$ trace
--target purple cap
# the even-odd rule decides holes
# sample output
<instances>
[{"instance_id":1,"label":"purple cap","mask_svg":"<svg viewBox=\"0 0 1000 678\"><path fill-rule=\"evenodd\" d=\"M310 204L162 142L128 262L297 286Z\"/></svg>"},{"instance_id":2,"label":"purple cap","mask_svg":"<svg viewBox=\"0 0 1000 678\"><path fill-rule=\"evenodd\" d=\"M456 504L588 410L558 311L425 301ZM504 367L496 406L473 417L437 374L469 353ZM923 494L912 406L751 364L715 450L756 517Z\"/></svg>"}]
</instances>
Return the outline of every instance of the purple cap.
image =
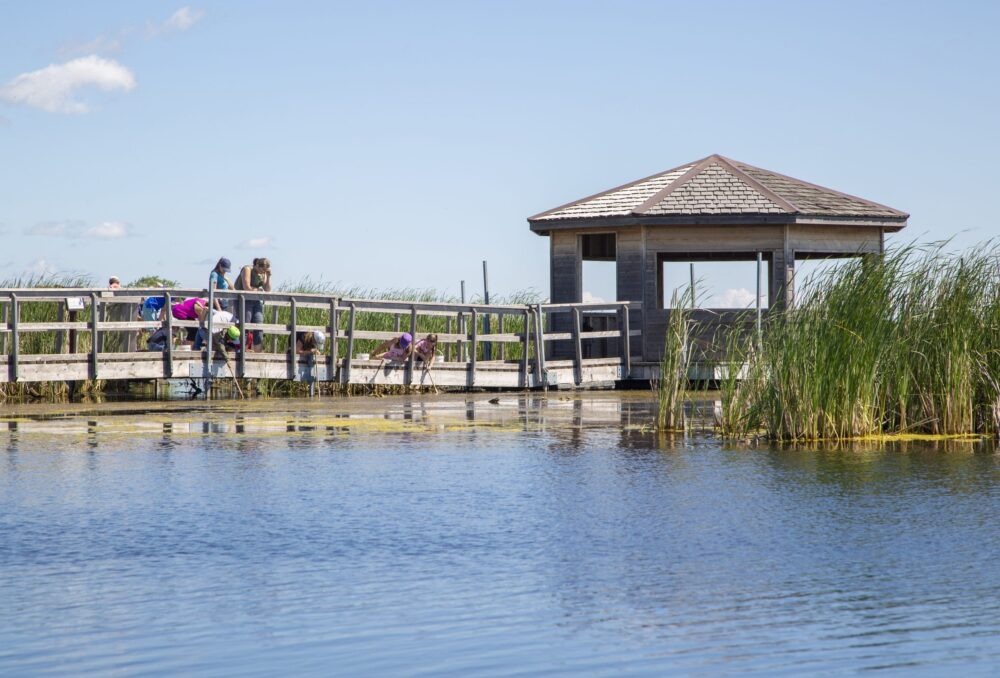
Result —
<instances>
[{"instance_id":1,"label":"purple cap","mask_svg":"<svg viewBox=\"0 0 1000 678\"><path fill-rule=\"evenodd\" d=\"M231 261L227 258L224 257L219 259L218 265L225 271L231 271Z\"/></svg>"},{"instance_id":2,"label":"purple cap","mask_svg":"<svg viewBox=\"0 0 1000 678\"><path fill-rule=\"evenodd\" d=\"M399 343L402 348L409 346L412 341L412 336L408 333L403 333L400 338Z\"/></svg>"}]
</instances>

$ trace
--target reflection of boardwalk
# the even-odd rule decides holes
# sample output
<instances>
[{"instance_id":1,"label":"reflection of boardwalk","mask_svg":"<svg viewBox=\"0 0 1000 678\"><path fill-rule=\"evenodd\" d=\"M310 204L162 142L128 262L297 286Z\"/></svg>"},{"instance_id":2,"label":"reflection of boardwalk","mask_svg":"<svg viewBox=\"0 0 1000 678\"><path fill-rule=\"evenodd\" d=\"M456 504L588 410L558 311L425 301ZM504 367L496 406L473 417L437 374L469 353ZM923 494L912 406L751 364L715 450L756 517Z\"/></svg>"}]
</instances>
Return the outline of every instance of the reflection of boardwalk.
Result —
<instances>
[{"instance_id":1,"label":"reflection of boardwalk","mask_svg":"<svg viewBox=\"0 0 1000 678\"><path fill-rule=\"evenodd\" d=\"M146 296L166 297L165 303L203 294L194 290L120 290L32 289L0 291L0 382L71 382L91 379L114 380L263 378L351 385L385 385L464 388L612 387L616 381L630 378L632 353L638 353L642 333L628 329L630 313L640 312L636 303L486 305L351 299L309 294L267 294L212 290L208 297L226 299L237 312L248 302L264 296L269 322L247 323L242 330L263 333L262 352L209 357L215 352L183 350L174 341L163 351L134 351L140 334L160 329L160 321L121 320ZM414 358L400 365L371 360L366 352L380 342L398 337L404 330L417 337L432 333L439 335L439 355L430 372ZM297 335L320 331L328 335L325 354L301 357L294 350ZM168 313L163 325L170 337L199 328L198 322L173 319ZM204 328L210 336L225 328L209 321Z\"/></svg>"}]
</instances>

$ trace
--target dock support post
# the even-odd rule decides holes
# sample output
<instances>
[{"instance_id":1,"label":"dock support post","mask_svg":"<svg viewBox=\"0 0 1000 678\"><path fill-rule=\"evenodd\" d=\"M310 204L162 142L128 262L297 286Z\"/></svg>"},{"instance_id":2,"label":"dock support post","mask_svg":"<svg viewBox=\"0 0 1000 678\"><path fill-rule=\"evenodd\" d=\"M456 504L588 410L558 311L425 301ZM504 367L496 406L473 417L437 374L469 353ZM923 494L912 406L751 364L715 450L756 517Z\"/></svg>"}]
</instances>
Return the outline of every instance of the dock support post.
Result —
<instances>
[{"instance_id":1,"label":"dock support post","mask_svg":"<svg viewBox=\"0 0 1000 678\"><path fill-rule=\"evenodd\" d=\"M573 335L575 362L575 377L577 385L581 385L583 381L582 364L581 316L579 308L574 307L572 311L573 319L572 329Z\"/></svg>"},{"instance_id":2,"label":"dock support post","mask_svg":"<svg viewBox=\"0 0 1000 678\"><path fill-rule=\"evenodd\" d=\"M343 371L344 375L343 384L350 384L351 372L351 364L353 359L354 345L354 334L356 315L356 307L353 301L350 305L347 335L347 349Z\"/></svg>"},{"instance_id":3,"label":"dock support post","mask_svg":"<svg viewBox=\"0 0 1000 678\"><path fill-rule=\"evenodd\" d=\"M245 378L246 358L246 341L248 332L245 326L247 321L246 318L246 300L245 295L241 290L238 300L238 309L240 321L240 349L238 361L238 377L241 379Z\"/></svg>"},{"instance_id":4,"label":"dock support post","mask_svg":"<svg viewBox=\"0 0 1000 678\"><path fill-rule=\"evenodd\" d=\"M173 344L174 340L172 319L171 296L169 292L164 294L164 304L165 324L167 336L166 349L166 353L167 359L165 369L165 378L173 378Z\"/></svg>"},{"instance_id":5,"label":"dock support post","mask_svg":"<svg viewBox=\"0 0 1000 678\"><path fill-rule=\"evenodd\" d=\"M297 306L295 298L291 299L290 316L290 327L288 351L287 353L289 362L289 366L291 373L290 377L292 381L299 381L298 370L297 368L298 356L296 349L297 319Z\"/></svg>"},{"instance_id":6,"label":"dock support post","mask_svg":"<svg viewBox=\"0 0 1000 678\"><path fill-rule=\"evenodd\" d=\"M328 374L327 381L336 381L337 373L338 341L338 300L335 298L330 300L329 321L329 326L328 330L330 343L330 353L328 359Z\"/></svg>"},{"instance_id":7,"label":"dock support post","mask_svg":"<svg viewBox=\"0 0 1000 678\"><path fill-rule=\"evenodd\" d=\"M622 379L630 379L631 371L630 324L630 316L628 304L623 304L621 310L621 318L622 328L621 339L623 370Z\"/></svg>"},{"instance_id":8,"label":"dock support post","mask_svg":"<svg viewBox=\"0 0 1000 678\"><path fill-rule=\"evenodd\" d=\"M449 361L451 357L452 353L452 347L450 343L446 343L444 346L444 357L445 361ZM449 315L446 320L445 334L452 334L452 319Z\"/></svg>"},{"instance_id":9,"label":"dock support post","mask_svg":"<svg viewBox=\"0 0 1000 678\"><path fill-rule=\"evenodd\" d=\"M19 330L18 326L19 320L19 301L16 295L12 293L10 295L10 319L11 341L10 347L9 380L12 382L17 382L19 374Z\"/></svg>"},{"instance_id":10,"label":"dock support post","mask_svg":"<svg viewBox=\"0 0 1000 678\"><path fill-rule=\"evenodd\" d=\"M99 332L98 327L99 309L98 294L91 292L91 299L91 347L90 364L91 380L98 380Z\"/></svg>"},{"instance_id":11,"label":"dock support post","mask_svg":"<svg viewBox=\"0 0 1000 678\"><path fill-rule=\"evenodd\" d=\"M477 358L478 338L478 316L477 312L474 308L471 313L471 322L472 326L471 335L471 346L469 366L470 372L468 383L470 387L475 387L475 382Z\"/></svg>"},{"instance_id":12,"label":"dock support post","mask_svg":"<svg viewBox=\"0 0 1000 678\"><path fill-rule=\"evenodd\" d=\"M417 312L415 306L411 306L410 323L410 327L409 331L411 338L412 345L414 347L417 340ZM412 384L415 360L415 353L412 347L410 353L407 364L406 383L409 387Z\"/></svg>"},{"instance_id":13,"label":"dock support post","mask_svg":"<svg viewBox=\"0 0 1000 678\"><path fill-rule=\"evenodd\" d=\"M535 309L535 339L536 361L536 369L538 384L542 386L543 390L547 390L547 382L545 378L544 332L544 319L541 304L536 304Z\"/></svg>"},{"instance_id":14,"label":"dock support post","mask_svg":"<svg viewBox=\"0 0 1000 678\"><path fill-rule=\"evenodd\" d=\"M524 388L527 389L529 385L528 375L529 355L529 324L530 314L527 308L523 313L523 322L524 320L521 368L521 380Z\"/></svg>"},{"instance_id":15,"label":"dock support post","mask_svg":"<svg viewBox=\"0 0 1000 678\"><path fill-rule=\"evenodd\" d=\"M205 367L205 378L204 383L205 399L209 401L212 381L212 375L211 371L213 362L213 319L215 299L215 281L210 278L208 288L208 304L206 318L206 325L205 330L207 334L205 345L206 354L204 363Z\"/></svg>"},{"instance_id":16,"label":"dock support post","mask_svg":"<svg viewBox=\"0 0 1000 678\"><path fill-rule=\"evenodd\" d=\"M498 316L498 333L503 334L505 325L505 314L501 313ZM501 362L505 360L505 342L500 342L498 348L498 358Z\"/></svg>"}]
</instances>

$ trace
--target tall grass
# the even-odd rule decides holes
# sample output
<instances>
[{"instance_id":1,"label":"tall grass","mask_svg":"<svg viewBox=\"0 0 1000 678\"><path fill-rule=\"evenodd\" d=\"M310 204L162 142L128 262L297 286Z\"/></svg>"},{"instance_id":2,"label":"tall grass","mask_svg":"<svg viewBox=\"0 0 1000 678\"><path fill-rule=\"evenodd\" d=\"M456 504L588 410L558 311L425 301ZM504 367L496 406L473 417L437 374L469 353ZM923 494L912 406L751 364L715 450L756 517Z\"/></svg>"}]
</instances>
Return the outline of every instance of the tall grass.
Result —
<instances>
[{"instance_id":1,"label":"tall grass","mask_svg":"<svg viewBox=\"0 0 1000 678\"><path fill-rule=\"evenodd\" d=\"M868 256L816 275L801 286L797 307L772 313L759 347L743 345L729 350L744 357L746 379L722 385L724 433L736 436L757 430L776 440L840 439L903 432L943 434L996 433L1000 428L1000 255L992 243L960 255L947 253L941 245L899 248L881 256Z\"/></svg>"},{"instance_id":2,"label":"tall grass","mask_svg":"<svg viewBox=\"0 0 1000 678\"><path fill-rule=\"evenodd\" d=\"M671 309L669 314L663 353L660 364L660 377L657 384L658 408L657 425L660 430L684 430L684 419L682 393L687 384L690 362L690 341L691 337L690 312L693 306L692 291L690 287L679 300L676 290L672 296Z\"/></svg>"}]
</instances>

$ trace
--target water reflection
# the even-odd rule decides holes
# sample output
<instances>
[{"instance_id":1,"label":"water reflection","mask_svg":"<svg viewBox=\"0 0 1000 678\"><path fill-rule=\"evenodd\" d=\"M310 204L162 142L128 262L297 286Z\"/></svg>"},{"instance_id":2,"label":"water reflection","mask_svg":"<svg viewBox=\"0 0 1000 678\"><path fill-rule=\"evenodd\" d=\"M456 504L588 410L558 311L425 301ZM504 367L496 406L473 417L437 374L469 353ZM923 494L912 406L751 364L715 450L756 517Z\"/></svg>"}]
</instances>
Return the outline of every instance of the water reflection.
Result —
<instances>
[{"instance_id":1,"label":"water reflection","mask_svg":"<svg viewBox=\"0 0 1000 678\"><path fill-rule=\"evenodd\" d=\"M941 672L961 658L993 667L1000 658L999 559L1000 466L992 442L855 443L838 446L736 446L705 433L660 434L652 430L657 404L646 396L522 394L212 404L9 413L0 418L7 462L0 466L0 646L0 674L43 673L48 665L83 664L83 673L120 673L140 665L152 673L304 672L333 664L349 674L405 674L418 665L457 675L571 670L581 673L836 673L903 665Z\"/></svg>"}]
</instances>

